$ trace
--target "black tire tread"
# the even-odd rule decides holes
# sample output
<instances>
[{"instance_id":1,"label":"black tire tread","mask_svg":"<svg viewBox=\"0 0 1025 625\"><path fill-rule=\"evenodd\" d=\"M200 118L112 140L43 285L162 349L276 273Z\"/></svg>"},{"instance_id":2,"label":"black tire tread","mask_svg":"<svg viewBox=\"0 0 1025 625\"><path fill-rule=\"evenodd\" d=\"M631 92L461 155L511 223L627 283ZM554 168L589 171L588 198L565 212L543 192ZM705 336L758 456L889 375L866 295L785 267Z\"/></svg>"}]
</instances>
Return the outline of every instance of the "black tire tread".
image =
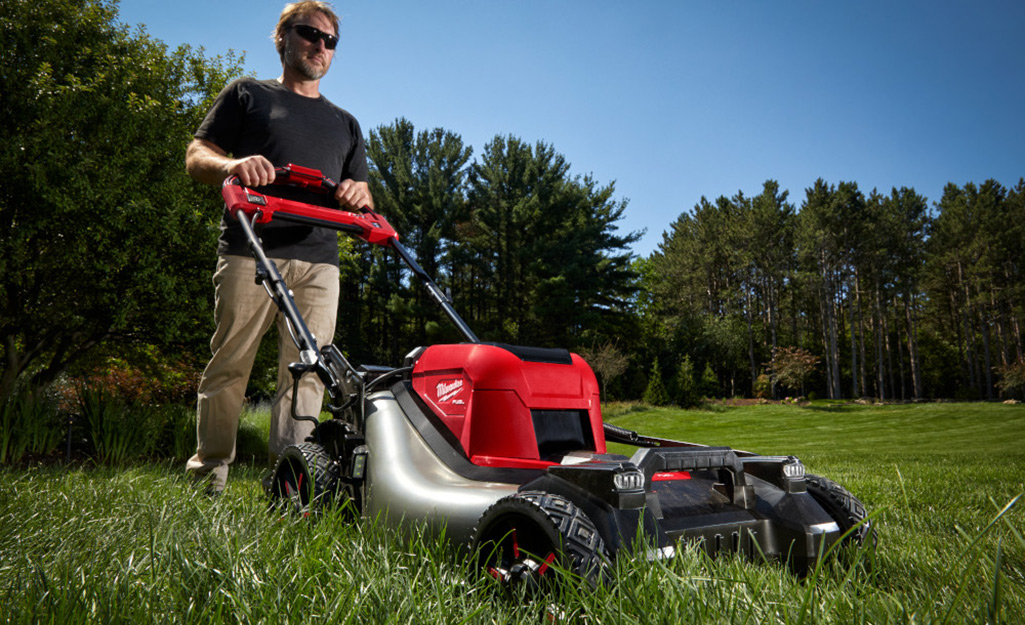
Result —
<instances>
[{"instance_id":1,"label":"black tire tread","mask_svg":"<svg viewBox=\"0 0 1025 625\"><path fill-rule=\"evenodd\" d=\"M858 527L847 539L858 545L867 545L873 548L878 540L871 522L866 520L868 516L867 510L860 500L838 483L822 476L809 474L806 476L809 494L825 508L838 524L844 533L856 526Z\"/></svg>"},{"instance_id":2,"label":"black tire tread","mask_svg":"<svg viewBox=\"0 0 1025 625\"><path fill-rule=\"evenodd\" d=\"M273 472L274 479L272 487L272 491L277 488L280 478L280 472L294 470L288 467L298 465L299 470L309 476L312 489L309 494L308 500L303 502L306 506L316 507L328 502L333 499L342 479L340 468L332 459L326 450L319 444L307 442L288 446L282 453L278 460ZM271 495L281 497L282 493L272 492Z\"/></svg>"},{"instance_id":3,"label":"black tire tread","mask_svg":"<svg viewBox=\"0 0 1025 625\"><path fill-rule=\"evenodd\" d=\"M481 548L481 542L486 539L490 523L494 517L517 512L517 508L530 507L550 522L560 537L562 554L566 559L564 563L568 570L595 584L606 572L607 556L603 539L594 524L584 512L569 500L561 496L540 491L524 491L501 499L485 511L474 531L471 545L475 551Z\"/></svg>"}]
</instances>

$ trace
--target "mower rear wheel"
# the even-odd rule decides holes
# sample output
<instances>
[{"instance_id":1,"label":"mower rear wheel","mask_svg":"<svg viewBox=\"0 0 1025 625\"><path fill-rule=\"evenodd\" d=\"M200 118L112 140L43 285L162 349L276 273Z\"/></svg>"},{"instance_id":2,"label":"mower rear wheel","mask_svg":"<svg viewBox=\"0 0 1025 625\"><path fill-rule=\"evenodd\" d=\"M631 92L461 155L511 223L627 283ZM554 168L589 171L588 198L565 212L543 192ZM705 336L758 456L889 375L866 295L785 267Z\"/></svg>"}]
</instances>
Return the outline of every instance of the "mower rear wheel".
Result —
<instances>
[{"instance_id":1,"label":"mower rear wheel","mask_svg":"<svg viewBox=\"0 0 1025 625\"><path fill-rule=\"evenodd\" d=\"M542 492L528 491L511 495L499 500L484 512L476 528L471 545L479 566L509 590L521 588L528 592L552 587L556 577L556 568L577 575L595 586L602 581L607 573L604 543L595 526L583 511L564 497Z\"/></svg>"},{"instance_id":2,"label":"mower rear wheel","mask_svg":"<svg viewBox=\"0 0 1025 625\"><path fill-rule=\"evenodd\" d=\"M283 504L293 511L304 514L333 501L342 484L340 469L323 447L315 443L303 443L296 445L290 445L281 454L273 471L269 494L273 503Z\"/></svg>"},{"instance_id":3,"label":"mower rear wheel","mask_svg":"<svg viewBox=\"0 0 1025 625\"><path fill-rule=\"evenodd\" d=\"M867 511L864 505L851 493L842 486L834 481L824 477L809 474L806 476L808 493L815 499L838 524L842 533L846 533L854 528L845 540L851 544L872 548L876 547L877 539L875 531L868 519Z\"/></svg>"}]
</instances>

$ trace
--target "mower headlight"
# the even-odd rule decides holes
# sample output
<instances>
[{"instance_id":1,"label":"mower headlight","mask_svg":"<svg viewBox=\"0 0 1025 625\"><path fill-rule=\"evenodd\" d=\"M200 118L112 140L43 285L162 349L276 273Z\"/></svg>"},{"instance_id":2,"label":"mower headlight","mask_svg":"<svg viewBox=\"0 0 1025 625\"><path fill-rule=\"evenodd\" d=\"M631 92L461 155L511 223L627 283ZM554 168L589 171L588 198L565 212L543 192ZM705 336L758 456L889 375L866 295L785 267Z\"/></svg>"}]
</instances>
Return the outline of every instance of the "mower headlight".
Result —
<instances>
[{"instance_id":1,"label":"mower headlight","mask_svg":"<svg viewBox=\"0 0 1025 625\"><path fill-rule=\"evenodd\" d=\"M795 457L791 456L785 460L782 466L783 470L783 475L785 479L794 480L804 479L805 475L805 468L801 461Z\"/></svg>"},{"instance_id":2,"label":"mower headlight","mask_svg":"<svg viewBox=\"0 0 1025 625\"><path fill-rule=\"evenodd\" d=\"M614 489L619 492L630 491L638 491L643 490L645 480L642 472L638 470L628 470L614 474L613 479Z\"/></svg>"}]
</instances>

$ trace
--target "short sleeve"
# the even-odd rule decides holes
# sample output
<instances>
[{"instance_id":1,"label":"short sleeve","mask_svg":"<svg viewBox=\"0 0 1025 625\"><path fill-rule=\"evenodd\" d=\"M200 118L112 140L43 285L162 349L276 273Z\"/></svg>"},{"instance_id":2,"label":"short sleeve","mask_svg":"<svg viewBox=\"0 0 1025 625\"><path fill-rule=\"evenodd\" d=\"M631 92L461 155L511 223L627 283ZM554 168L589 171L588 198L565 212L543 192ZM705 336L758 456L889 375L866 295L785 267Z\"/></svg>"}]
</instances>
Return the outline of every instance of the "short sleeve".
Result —
<instances>
[{"instance_id":1,"label":"short sleeve","mask_svg":"<svg viewBox=\"0 0 1025 625\"><path fill-rule=\"evenodd\" d=\"M229 153L234 153L241 134L245 108L244 100L247 92L243 79L239 79L226 86L218 95L207 114L194 135L195 138L209 141Z\"/></svg>"}]
</instances>

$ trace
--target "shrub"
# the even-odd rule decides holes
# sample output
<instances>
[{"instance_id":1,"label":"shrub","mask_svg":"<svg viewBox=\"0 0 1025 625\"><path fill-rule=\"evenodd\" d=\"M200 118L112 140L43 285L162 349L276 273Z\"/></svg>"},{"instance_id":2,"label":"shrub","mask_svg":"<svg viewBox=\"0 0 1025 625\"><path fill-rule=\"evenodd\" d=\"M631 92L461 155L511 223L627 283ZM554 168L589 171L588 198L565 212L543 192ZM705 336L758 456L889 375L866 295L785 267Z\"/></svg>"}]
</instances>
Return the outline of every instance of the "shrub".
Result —
<instances>
[{"instance_id":1,"label":"shrub","mask_svg":"<svg viewBox=\"0 0 1025 625\"><path fill-rule=\"evenodd\" d=\"M88 433L98 458L103 463L118 464L126 460L133 449L132 444L135 437L128 415L128 406L124 401L111 395L103 389L83 387L79 390L79 409L84 418Z\"/></svg>"},{"instance_id":2,"label":"shrub","mask_svg":"<svg viewBox=\"0 0 1025 625\"><path fill-rule=\"evenodd\" d=\"M195 423L191 408L179 405L161 405L130 401L112 394L104 388L81 387L78 392L79 408L97 459L103 464L121 464L132 459L156 456L172 456L176 458L185 458L194 451L195 437Z\"/></svg>"},{"instance_id":3,"label":"shrub","mask_svg":"<svg viewBox=\"0 0 1025 625\"><path fill-rule=\"evenodd\" d=\"M798 347L784 347L774 350L771 366L773 374L778 384L799 394L803 392L803 388L806 382L814 372L819 363L819 358L813 355L808 351Z\"/></svg>"},{"instance_id":4,"label":"shrub","mask_svg":"<svg viewBox=\"0 0 1025 625\"><path fill-rule=\"evenodd\" d=\"M996 384L1003 396L1020 396L1025 390L1025 359L1004 366L1000 366L995 369L1000 376L1000 380Z\"/></svg>"},{"instance_id":5,"label":"shrub","mask_svg":"<svg viewBox=\"0 0 1025 625\"><path fill-rule=\"evenodd\" d=\"M770 376L763 373L758 376L755 382L754 389L755 397L761 399L768 399L771 397L772 389L772 385Z\"/></svg>"},{"instance_id":6,"label":"shrub","mask_svg":"<svg viewBox=\"0 0 1025 625\"><path fill-rule=\"evenodd\" d=\"M19 461L28 453L39 456L49 454L56 449L62 439L64 421L57 409L56 402L50 397L40 392L27 388L22 388L0 406L0 464L14 463Z\"/></svg>"},{"instance_id":7,"label":"shrub","mask_svg":"<svg viewBox=\"0 0 1025 625\"><path fill-rule=\"evenodd\" d=\"M182 405L167 405L155 408L160 414L159 420L163 425L159 443L154 451L158 455L167 455L177 461L185 461L195 453L196 447L196 415L194 407Z\"/></svg>"}]
</instances>

